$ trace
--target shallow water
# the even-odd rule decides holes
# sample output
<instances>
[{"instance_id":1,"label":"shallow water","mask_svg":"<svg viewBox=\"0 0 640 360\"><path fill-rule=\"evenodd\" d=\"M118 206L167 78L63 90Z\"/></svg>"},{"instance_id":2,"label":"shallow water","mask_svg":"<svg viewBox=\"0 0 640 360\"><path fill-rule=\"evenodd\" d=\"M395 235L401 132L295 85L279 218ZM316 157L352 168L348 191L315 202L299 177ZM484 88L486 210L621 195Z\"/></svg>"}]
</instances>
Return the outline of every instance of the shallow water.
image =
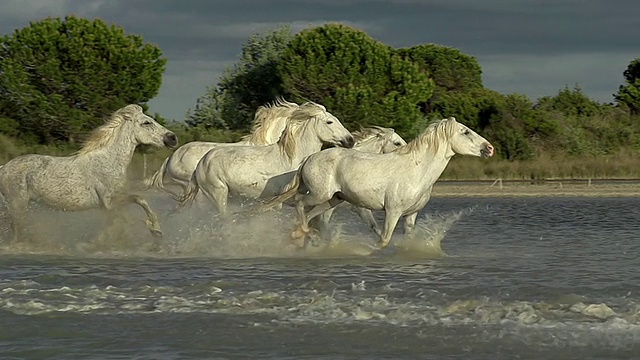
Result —
<instances>
[{"instance_id":1,"label":"shallow water","mask_svg":"<svg viewBox=\"0 0 640 360\"><path fill-rule=\"evenodd\" d=\"M375 358L502 359L593 359L638 358L640 350L639 200L635 198L435 198L427 205L414 236L406 240L398 230L392 246L383 252L368 255L374 242L373 234L347 209L337 210L333 220L337 226L336 243L328 247L315 243L304 254L283 246L293 221L290 208L260 217L237 217L234 223L221 224L219 220L196 209L167 217L170 203L161 197L151 201L163 216L163 252L150 251L153 238L145 231L141 212L132 206L117 227L99 239L102 223L98 213L56 214L36 209L33 242L14 247L0 243L0 358L44 359L99 358L103 359L276 358L370 359Z\"/></svg>"}]
</instances>

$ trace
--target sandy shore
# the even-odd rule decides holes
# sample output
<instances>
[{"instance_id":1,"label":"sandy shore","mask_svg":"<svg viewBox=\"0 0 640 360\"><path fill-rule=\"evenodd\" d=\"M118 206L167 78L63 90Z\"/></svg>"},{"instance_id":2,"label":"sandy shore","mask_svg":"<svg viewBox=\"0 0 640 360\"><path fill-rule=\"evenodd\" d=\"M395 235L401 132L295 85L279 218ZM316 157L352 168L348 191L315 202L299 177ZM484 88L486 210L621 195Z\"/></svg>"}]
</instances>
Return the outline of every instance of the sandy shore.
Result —
<instances>
[{"instance_id":1,"label":"sandy shore","mask_svg":"<svg viewBox=\"0 0 640 360\"><path fill-rule=\"evenodd\" d=\"M640 182L630 181L595 181L590 184L586 181L563 181L547 181L541 184L533 184L529 182L503 182L502 187L499 183L483 182L454 182L440 181L435 184L432 193L432 197L462 197L466 196L481 197L533 197L558 196L573 197L577 196L586 197L640 197Z\"/></svg>"}]
</instances>

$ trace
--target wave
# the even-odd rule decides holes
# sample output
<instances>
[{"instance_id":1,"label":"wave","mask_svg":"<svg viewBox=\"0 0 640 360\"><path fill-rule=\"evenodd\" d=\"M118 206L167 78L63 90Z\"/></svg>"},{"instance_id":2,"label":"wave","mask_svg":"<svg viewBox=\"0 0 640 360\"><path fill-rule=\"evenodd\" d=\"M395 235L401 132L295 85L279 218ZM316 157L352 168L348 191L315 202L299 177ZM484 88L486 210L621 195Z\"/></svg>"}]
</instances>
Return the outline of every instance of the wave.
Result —
<instances>
[{"instance_id":1,"label":"wave","mask_svg":"<svg viewBox=\"0 0 640 360\"><path fill-rule=\"evenodd\" d=\"M443 294L426 295L421 293L408 296L399 284L389 284L369 290L364 282L352 284L351 288L337 289L331 286L319 286L308 284L295 289L269 290L251 290L225 289L221 283L210 282L188 287L140 285L130 286L120 285L50 286L31 280L18 280L0 284L0 309L19 315L36 315L56 313L125 314L158 313L211 313L241 315L270 314L275 322L294 323L346 323L359 322L382 323L403 326L436 325L491 325L512 323L524 326L552 327L572 324L593 327L625 328L640 332L640 302L630 298L612 299L608 303L592 303L583 298L569 295L553 301L498 300L485 297L452 300Z\"/></svg>"}]
</instances>

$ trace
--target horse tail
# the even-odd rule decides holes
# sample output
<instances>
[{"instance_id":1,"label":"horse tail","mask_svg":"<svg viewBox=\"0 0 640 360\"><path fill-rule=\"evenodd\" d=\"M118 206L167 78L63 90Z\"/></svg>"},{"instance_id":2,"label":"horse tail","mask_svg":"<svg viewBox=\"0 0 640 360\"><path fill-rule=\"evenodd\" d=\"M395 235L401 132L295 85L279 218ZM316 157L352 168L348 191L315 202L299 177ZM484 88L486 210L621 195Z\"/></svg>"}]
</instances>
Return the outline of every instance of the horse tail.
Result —
<instances>
[{"instance_id":1,"label":"horse tail","mask_svg":"<svg viewBox=\"0 0 640 360\"><path fill-rule=\"evenodd\" d=\"M177 199L180 203L179 208L183 209L188 206L190 206L194 201L200 189L197 179L197 171L194 171L192 175L189 183L182 196Z\"/></svg>"},{"instance_id":2,"label":"horse tail","mask_svg":"<svg viewBox=\"0 0 640 360\"><path fill-rule=\"evenodd\" d=\"M144 190L152 189L152 187L160 189L165 190L164 185L164 177L167 165L170 157L167 157L158 170L151 176L143 180Z\"/></svg>"},{"instance_id":3,"label":"horse tail","mask_svg":"<svg viewBox=\"0 0 640 360\"><path fill-rule=\"evenodd\" d=\"M296 172L294 177L284 188L284 192L271 198L268 200L255 211L261 213L265 212L281 204L287 200L295 196L302 183L302 179L301 170L306 161L304 161L300 166Z\"/></svg>"}]
</instances>

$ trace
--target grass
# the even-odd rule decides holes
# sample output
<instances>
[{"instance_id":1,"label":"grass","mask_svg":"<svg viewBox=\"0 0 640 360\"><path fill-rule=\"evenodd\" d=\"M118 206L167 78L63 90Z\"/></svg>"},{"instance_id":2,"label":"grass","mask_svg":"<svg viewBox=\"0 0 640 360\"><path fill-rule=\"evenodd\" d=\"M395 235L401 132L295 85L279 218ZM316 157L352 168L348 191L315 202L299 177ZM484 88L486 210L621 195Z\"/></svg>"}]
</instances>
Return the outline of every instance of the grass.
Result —
<instances>
[{"instance_id":1,"label":"grass","mask_svg":"<svg viewBox=\"0 0 640 360\"><path fill-rule=\"evenodd\" d=\"M625 178L640 178L640 168L638 164L639 150L623 149L609 155L590 155L576 156L542 153L532 160L521 161L511 161L495 158L481 159L465 156L455 156L441 177L442 180L493 180L500 178L505 180L540 179L602 179Z\"/></svg>"},{"instance_id":2,"label":"grass","mask_svg":"<svg viewBox=\"0 0 640 360\"><path fill-rule=\"evenodd\" d=\"M631 149L622 149L610 155L590 155L574 156L556 153L541 153L533 160L510 161L498 158L482 159L466 156L457 156L452 159L440 180L494 180L500 178L504 180L541 179L591 179L640 178L640 166L638 166L639 151ZM70 155L79 148L69 145L48 146L42 145L27 145L17 140L0 134L0 165L17 156L32 153L62 156ZM141 179L144 175L148 176L158 169L166 157L170 155L172 151L168 149L149 149L144 157L140 151L135 153L131 166L131 179ZM198 139L204 141L214 141L219 136L223 136L223 141L233 141L238 139L237 134L211 134ZM179 134L181 144L194 140L189 134Z\"/></svg>"}]
</instances>

